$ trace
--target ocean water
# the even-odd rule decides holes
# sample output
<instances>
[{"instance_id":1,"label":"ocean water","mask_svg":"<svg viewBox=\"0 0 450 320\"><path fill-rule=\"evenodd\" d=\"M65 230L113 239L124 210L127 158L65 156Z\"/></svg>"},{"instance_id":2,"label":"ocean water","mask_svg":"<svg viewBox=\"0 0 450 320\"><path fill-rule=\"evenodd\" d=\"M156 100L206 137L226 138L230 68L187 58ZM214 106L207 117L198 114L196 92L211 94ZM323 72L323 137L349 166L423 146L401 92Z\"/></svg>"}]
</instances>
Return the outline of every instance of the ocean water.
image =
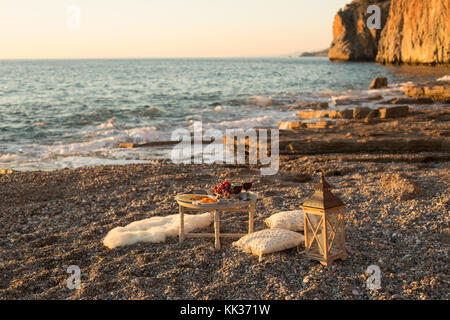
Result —
<instances>
[{"instance_id":1,"label":"ocean water","mask_svg":"<svg viewBox=\"0 0 450 320\"><path fill-rule=\"evenodd\" d=\"M162 148L117 149L118 143L127 142L141 143L170 140L171 133L178 128L190 128L194 121L202 121L203 126L220 129L274 126L281 120L294 120L297 114L284 106L302 101L326 101L331 103L334 98L345 95L364 95L381 94L387 98L402 95L400 82L435 79L450 74L448 68L412 67L386 67L371 63L331 63L325 58L290 58L256 59L164 59L0 61L0 168L9 168L17 170L50 170L91 165L147 162L156 158L167 158L170 150ZM393 85L381 91L373 92L366 89L373 78L379 76L386 76Z\"/></svg>"}]
</instances>

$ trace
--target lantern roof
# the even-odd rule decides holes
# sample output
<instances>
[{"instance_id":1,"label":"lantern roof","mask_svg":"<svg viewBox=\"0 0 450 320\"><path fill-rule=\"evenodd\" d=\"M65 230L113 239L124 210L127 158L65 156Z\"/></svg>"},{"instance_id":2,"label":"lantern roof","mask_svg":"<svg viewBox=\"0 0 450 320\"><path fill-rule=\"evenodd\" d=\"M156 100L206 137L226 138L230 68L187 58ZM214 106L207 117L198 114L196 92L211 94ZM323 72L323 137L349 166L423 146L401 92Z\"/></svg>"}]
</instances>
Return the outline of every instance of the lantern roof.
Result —
<instances>
[{"instance_id":1,"label":"lantern roof","mask_svg":"<svg viewBox=\"0 0 450 320\"><path fill-rule=\"evenodd\" d=\"M336 196L330 191L332 187L325 179L323 172L322 171L321 177L319 183L315 187L315 191L313 195L303 203L303 207L315 208L324 210L344 206L345 204Z\"/></svg>"}]
</instances>

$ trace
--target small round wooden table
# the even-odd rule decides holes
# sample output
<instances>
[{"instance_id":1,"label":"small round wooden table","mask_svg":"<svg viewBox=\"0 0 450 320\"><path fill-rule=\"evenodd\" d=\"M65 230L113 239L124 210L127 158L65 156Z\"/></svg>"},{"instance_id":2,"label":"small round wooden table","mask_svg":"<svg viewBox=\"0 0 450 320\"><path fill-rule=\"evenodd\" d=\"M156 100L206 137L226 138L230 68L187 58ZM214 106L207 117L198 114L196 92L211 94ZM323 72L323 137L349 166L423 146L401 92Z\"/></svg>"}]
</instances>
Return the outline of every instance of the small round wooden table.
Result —
<instances>
[{"instance_id":1,"label":"small round wooden table","mask_svg":"<svg viewBox=\"0 0 450 320\"><path fill-rule=\"evenodd\" d=\"M179 239L180 243L184 241L185 238L215 238L215 248L220 250L220 237L227 238L240 238L247 234L241 233L220 233L220 212L249 212L248 234L253 233L255 205L258 195L253 192L248 192L249 196L249 200L244 201L240 200L232 202L217 203L209 204L195 204L188 201L184 201L180 199L181 195L177 195L175 199L179 205L180 222L179 235ZM185 233L184 228L184 214L187 212L207 212L212 211L214 215L214 233Z\"/></svg>"}]
</instances>

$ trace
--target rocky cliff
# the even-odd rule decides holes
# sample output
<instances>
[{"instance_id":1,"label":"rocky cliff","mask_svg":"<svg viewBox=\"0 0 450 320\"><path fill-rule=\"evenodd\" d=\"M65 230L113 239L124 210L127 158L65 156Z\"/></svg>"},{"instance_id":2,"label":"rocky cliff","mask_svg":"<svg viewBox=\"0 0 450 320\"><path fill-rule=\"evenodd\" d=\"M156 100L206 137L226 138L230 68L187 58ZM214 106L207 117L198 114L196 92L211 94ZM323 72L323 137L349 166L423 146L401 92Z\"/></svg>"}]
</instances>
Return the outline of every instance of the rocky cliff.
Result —
<instances>
[{"instance_id":1,"label":"rocky cliff","mask_svg":"<svg viewBox=\"0 0 450 320\"><path fill-rule=\"evenodd\" d=\"M353 61L376 61L380 63L436 64L450 64L450 0L388 0L384 1L355 0L336 14L333 26L333 41L330 48L329 55L330 60ZM368 30L367 25L367 19L369 15L366 11L369 4L375 4L381 7L382 11L381 30Z\"/></svg>"},{"instance_id":2,"label":"rocky cliff","mask_svg":"<svg viewBox=\"0 0 450 320\"><path fill-rule=\"evenodd\" d=\"M434 64L450 64L450 0L392 0L388 20L381 37L376 61L382 63Z\"/></svg>"},{"instance_id":3,"label":"rocky cliff","mask_svg":"<svg viewBox=\"0 0 450 320\"><path fill-rule=\"evenodd\" d=\"M367 11L367 7L372 4L378 5L382 10L382 28L385 25L389 10L390 1L382 0L375 1L361 0L356 0L347 5L336 14L333 25L333 41L330 47L328 58L333 61L374 61L378 51L378 44L381 34L381 30L372 29L368 29L366 21L368 17Z\"/></svg>"}]
</instances>

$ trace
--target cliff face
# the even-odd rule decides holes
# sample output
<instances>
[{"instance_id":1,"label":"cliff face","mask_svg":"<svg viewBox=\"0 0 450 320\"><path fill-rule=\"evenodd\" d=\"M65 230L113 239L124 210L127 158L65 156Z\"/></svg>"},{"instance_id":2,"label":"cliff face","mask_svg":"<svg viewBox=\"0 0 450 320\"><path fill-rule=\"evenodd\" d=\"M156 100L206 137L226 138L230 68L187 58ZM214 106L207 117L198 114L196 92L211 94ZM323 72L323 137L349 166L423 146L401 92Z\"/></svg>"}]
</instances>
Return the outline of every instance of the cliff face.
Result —
<instances>
[{"instance_id":1,"label":"cliff face","mask_svg":"<svg viewBox=\"0 0 450 320\"><path fill-rule=\"evenodd\" d=\"M333 41L330 48L329 55L330 60L353 61L376 61L380 63L438 64L450 64L450 0L387 0L383 1L355 0L336 14L333 26ZM376 4L382 8L382 30L368 30L366 23L369 16L366 11L370 4Z\"/></svg>"},{"instance_id":2,"label":"cliff face","mask_svg":"<svg viewBox=\"0 0 450 320\"><path fill-rule=\"evenodd\" d=\"M369 15L367 12L367 7L372 4L378 5L382 10L382 27L384 27L389 10L389 5L390 1L383 0L373 1L355 0L350 4L336 14L333 26L333 41L330 47L328 58L335 61L374 61L378 51L378 44L382 30L371 30L367 28L366 22Z\"/></svg>"},{"instance_id":3,"label":"cliff face","mask_svg":"<svg viewBox=\"0 0 450 320\"><path fill-rule=\"evenodd\" d=\"M379 48L376 61L382 63L436 64L450 64L450 0L392 0L388 21L383 31L379 44Z\"/></svg>"}]
</instances>

